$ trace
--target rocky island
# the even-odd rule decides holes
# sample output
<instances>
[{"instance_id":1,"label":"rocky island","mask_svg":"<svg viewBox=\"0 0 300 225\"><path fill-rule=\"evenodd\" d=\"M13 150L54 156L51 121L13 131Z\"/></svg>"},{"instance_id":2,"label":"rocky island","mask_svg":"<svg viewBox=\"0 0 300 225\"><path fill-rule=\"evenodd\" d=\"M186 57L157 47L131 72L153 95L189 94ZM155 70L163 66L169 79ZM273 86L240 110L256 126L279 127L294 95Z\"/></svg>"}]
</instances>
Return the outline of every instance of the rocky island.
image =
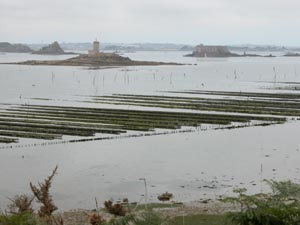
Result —
<instances>
[{"instance_id":1,"label":"rocky island","mask_svg":"<svg viewBox=\"0 0 300 225\"><path fill-rule=\"evenodd\" d=\"M188 57L198 57L203 58L207 57L216 58L235 57L275 57L272 55L266 55L266 56L255 54L247 54L245 51L244 54L238 54L230 52L227 46L210 46L201 44L197 46L196 46L194 51L190 54L186 55Z\"/></svg>"},{"instance_id":2,"label":"rocky island","mask_svg":"<svg viewBox=\"0 0 300 225\"><path fill-rule=\"evenodd\" d=\"M192 57L231 57L238 56L238 54L231 53L227 47L225 46L208 46L201 44L197 46L196 47L192 54L189 54L185 56Z\"/></svg>"},{"instance_id":3,"label":"rocky island","mask_svg":"<svg viewBox=\"0 0 300 225\"><path fill-rule=\"evenodd\" d=\"M27 46L28 45L18 44L12 44L8 42L0 42L0 52L17 53L28 53L32 52L32 49Z\"/></svg>"},{"instance_id":4,"label":"rocky island","mask_svg":"<svg viewBox=\"0 0 300 225\"><path fill-rule=\"evenodd\" d=\"M77 53L70 52L66 52L62 49L57 41L56 41L51 44L47 46L43 47L39 50L37 51L33 51L32 54L51 55L58 55L71 54L75 54Z\"/></svg>"},{"instance_id":5,"label":"rocky island","mask_svg":"<svg viewBox=\"0 0 300 225\"><path fill-rule=\"evenodd\" d=\"M99 53L98 55L92 56L91 56L87 54L83 54L69 59L63 60L42 60L44 61L37 60L33 60L22 62L15 63L11 63L9 64L30 65L43 65L64 66L80 66L96 68L103 67L108 67L131 66L144 66L167 65L181 65L183 64L173 63L156 62L148 61L134 61L127 57L123 57L117 54L113 53Z\"/></svg>"}]
</instances>

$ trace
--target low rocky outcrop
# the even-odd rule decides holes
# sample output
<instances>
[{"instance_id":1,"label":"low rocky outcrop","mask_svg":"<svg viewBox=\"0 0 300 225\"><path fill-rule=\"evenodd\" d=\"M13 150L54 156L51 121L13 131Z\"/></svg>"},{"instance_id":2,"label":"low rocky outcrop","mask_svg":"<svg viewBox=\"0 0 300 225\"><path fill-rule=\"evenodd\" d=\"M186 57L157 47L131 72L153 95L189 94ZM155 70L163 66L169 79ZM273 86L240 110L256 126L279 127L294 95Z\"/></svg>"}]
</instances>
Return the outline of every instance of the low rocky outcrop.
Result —
<instances>
[{"instance_id":1,"label":"low rocky outcrop","mask_svg":"<svg viewBox=\"0 0 300 225\"><path fill-rule=\"evenodd\" d=\"M74 53L66 52L60 47L59 43L55 41L51 44L47 46L41 48L40 50L32 52L33 54L50 55L55 55L72 54L76 54Z\"/></svg>"},{"instance_id":2,"label":"low rocky outcrop","mask_svg":"<svg viewBox=\"0 0 300 225\"><path fill-rule=\"evenodd\" d=\"M239 57L268 57L272 58L273 57L277 57L271 54L265 55L253 54L249 53L251 54L244 52L244 54L242 55L236 55Z\"/></svg>"},{"instance_id":3,"label":"low rocky outcrop","mask_svg":"<svg viewBox=\"0 0 300 225\"><path fill-rule=\"evenodd\" d=\"M131 66L145 66L164 65L181 65L183 64L173 63L156 62L146 61L134 61L127 57L123 57L117 54L113 53L100 53L96 56L90 56L86 54L79 55L79 56L64 60L46 60L48 61L32 60L23 62L15 63L8 63L10 64L33 65L46 65L69 66L82 66L94 68L104 67L108 67Z\"/></svg>"},{"instance_id":4,"label":"low rocky outcrop","mask_svg":"<svg viewBox=\"0 0 300 225\"><path fill-rule=\"evenodd\" d=\"M32 52L32 49L27 46L28 45L18 44L12 44L8 42L0 42L0 52L4 52L19 53L27 53Z\"/></svg>"},{"instance_id":5,"label":"low rocky outcrop","mask_svg":"<svg viewBox=\"0 0 300 225\"><path fill-rule=\"evenodd\" d=\"M298 53L289 52L284 55L282 56L289 57L300 57L300 54Z\"/></svg>"}]
</instances>

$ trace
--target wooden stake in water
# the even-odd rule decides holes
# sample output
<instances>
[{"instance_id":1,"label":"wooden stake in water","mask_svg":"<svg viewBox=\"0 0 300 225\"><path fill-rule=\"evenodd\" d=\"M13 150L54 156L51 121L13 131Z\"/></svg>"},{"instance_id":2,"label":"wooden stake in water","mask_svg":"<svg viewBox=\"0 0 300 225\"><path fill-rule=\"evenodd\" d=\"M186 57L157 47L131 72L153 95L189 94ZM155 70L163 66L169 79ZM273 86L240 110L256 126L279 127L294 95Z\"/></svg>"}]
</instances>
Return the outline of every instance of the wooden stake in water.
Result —
<instances>
[{"instance_id":1,"label":"wooden stake in water","mask_svg":"<svg viewBox=\"0 0 300 225\"><path fill-rule=\"evenodd\" d=\"M273 67L274 77L274 84L278 83L277 82L277 74L276 69L277 68Z\"/></svg>"},{"instance_id":2,"label":"wooden stake in water","mask_svg":"<svg viewBox=\"0 0 300 225\"><path fill-rule=\"evenodd\" d=\"M138 180L140 180L144 181L145 193L145 197L144 195L145 199L145 209L147 210L148 199L147 186L146 178L141 178Z\"/></svg>"},{"instance_id":3,"label":"wooden stake in water","mask_svg":"<svg viewBox=\"0 0 300 225\"><path fill-rule=\"evenodd\" d=\"M261 162L261 172L260 170L261 178L261 188L260 192L263 193L262 182L263 184L263 165Z\"/></svg>"}]
</instances>

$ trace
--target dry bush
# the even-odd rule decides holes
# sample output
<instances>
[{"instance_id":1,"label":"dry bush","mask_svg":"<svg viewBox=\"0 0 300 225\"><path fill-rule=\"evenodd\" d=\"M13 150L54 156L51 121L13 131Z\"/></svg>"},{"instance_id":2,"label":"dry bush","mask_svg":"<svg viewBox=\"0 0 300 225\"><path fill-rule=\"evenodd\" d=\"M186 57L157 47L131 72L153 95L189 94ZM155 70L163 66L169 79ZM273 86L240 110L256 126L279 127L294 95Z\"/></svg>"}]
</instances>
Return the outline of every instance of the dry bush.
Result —
<instances>
[{"instance_id":1,"label":"dry bush","mask_svg":"<svg viewBox=\"0 0 300 225\"><path fill-rule=\"evenodd\" d=\"M89 216L89 223L92 225L100 225L104 223L105 221L101 216L95 213Z\"/></svg>"},{"instance_id":2,"label":"dry bush","mask_svg":"<svg viewBox=\"0 0 300 225\"><path fill-rule=\"evenodd\" d=\"M165 202L163 201L168 201L173 198L173 194L168 192L166 192L158 196L158 200L162 201Z\"/></svg>"},{"instance_id":3,"label":"dry bush","mask_svg":"<svg viewBox=\"0 0 300 225\"><path fill-rule=\"evenodd\" d=\"M41 205L39 210L38 211L38 215L42 218L49 224L61 225L64 223L63 222L62 218L57 218L52 215L54 211L58 209L56 205L54 203L51 195L50 194L50 190L52 183L52 181L54 177L57 172L58 167L56 166L51 175L46 178L43 183L38 183L38 187L34 185L30 182L30 187L33 193L37 200Z\"/></svg>"},{"instance_id":4,"label":"dry bush","mask_svg":"<svg viewBox=\"0 0 300 225\"><path fill-rule=\"evenodd\" d=\"M10 199L9 199L12 203L8 205L8 212L12 214L18 214L29 213L33 213L32 203L34 199L34 197L30 197L26 195L22 194L24 195L16 195L14 198Z\"/></svg>"},{"instance_id":5,"label":"dry bush","mask_svg":"<svg viewBox=\"0 0 300 225\"><path fill-rule=\"evenodd\" d=\"M112 201L105 201L104 204L106 210L111 214L118 216L125 216L126 212L124 208L121 204L117 203L115 204L114 205Z\"/></svg>"}]
</instances>

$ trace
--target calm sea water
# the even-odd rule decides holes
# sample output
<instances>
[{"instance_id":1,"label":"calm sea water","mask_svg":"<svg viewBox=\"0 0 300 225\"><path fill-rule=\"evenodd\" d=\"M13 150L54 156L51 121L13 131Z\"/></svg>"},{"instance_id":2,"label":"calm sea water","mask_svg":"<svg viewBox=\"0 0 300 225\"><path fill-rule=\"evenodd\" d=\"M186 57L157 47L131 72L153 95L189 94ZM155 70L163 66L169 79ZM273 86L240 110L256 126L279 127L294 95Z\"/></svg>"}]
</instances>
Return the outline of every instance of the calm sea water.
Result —
<instances>
[{"instance_id":1,"label":"calm sea water","mask_svg":"<svg viewBox=\"0 0 300 225\"><path fill-rule=\"evenodd\" d=\"M147 178L150 201L156 201L157 195L166 191L173 192L177 201L189 201L226 194L231 194L234 187L247 187L251 193L268 190L261 179L291 179L299 182L300 148L299 137L300 127L299 122L289 122L285 124L266 127L253 127L231 130L212 130L189 133L105 141L101 141L30 148L0 149L0 206L3 210L8 202L7 198L16 194L29 193L29 182L42 181L57 164L60 170L54 181L52 193L56 202L60 209L82 208L94 208L94 197L100 202L111 198L115 200L127 197L132 201L140 201L144 192L143 182L138 178ZM79 67L0 65L0 103L44 104L100 107L102 105L77 102L84 96L123 93L150 94L165 94L160 91L200 90L265 91L284 85L278 82L300 82L300 58L241 58L219 59L201 59L182 57L188 52L138 52L123 54L135 60L148 60L191 64L180 66L135 67L94 70ZM12 62L33 59L64 59L71 56L42 56L26 54L0 54L0 62ZM50 100L35 100L35 98L42 98Z\"/></svg>"}]
</instances>

